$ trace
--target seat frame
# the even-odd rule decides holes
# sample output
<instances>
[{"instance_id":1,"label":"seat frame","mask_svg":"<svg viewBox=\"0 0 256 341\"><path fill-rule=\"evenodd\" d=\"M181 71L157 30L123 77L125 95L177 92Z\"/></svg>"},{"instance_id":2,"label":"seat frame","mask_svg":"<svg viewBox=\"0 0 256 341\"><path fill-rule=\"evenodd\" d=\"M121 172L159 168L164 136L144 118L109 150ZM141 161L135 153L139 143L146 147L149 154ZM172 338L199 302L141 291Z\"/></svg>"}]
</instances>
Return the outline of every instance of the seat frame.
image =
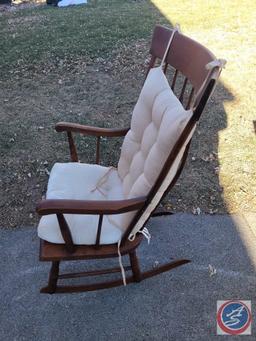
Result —
<instances>
[{"instance_id":1,"label":"seat frame","mask_svg":"<svg viewBox=\"0 0 256 341\"><path fill-rule=\"evenodd\" d=\"M84 285L58 285L58 280L73 278L104 275L121 272L121 267L91 271L59 274L60 261L97 259L118 257L118 244L100 245L100 239L103 214L117 214L136 210L137 212L122 237L120 248L121 255L129 255L130 265L124 267L125 271L131 271L132 275L126 278L126 283L137 282L190 262L188 259L179 259L145 272L141 271L135 249L140 245L143 236L138 233L132 242L128 238L134 227L154 197L182 147L198 121L215 86L222 68L217 64L211 70L206 70L205 65L216 60L213 54L203 46L179 32L176 32L165 61L164 72L167 73L168 68L172 67L174 71L171 87L174 92L178 73L185 77L178 98L186 109L192 109L193 114L168 157L165 164L154 185L147 196L138 198L116 201L92 201L70 200L43 200L37 206L37 213L41 216L51 214L56 214L65 244L54 244L40 239L40 261L52 262L47 286L41 289L41 293L58 293L87 291L115 287L123 284L123 279L120 277L114 280ZM112 137L125 136L129 129L111 129L86 126L74 123L60 122L55 126L56 132L67 132L71 161L78 162L78 155L72 133L79 133L83 135L91 135L96 137L96 165L100 160L100 137ZM63 214L93 214L99 215L98 227L95 245L75 245L72 240L72 236L68 225ZM170 29L157 25L154 31L150 50L151 58L147 72L156 65L157 61L162 59L166 47L172 33ZM162 198L171 190L182 172L188 153L190 141L186 147L178 170L170 185ZM189 82L192 86L186 104L184 104L184 96ZM170 213L156 209L149 218ZM193 62L193 66L188 59L188 55Z\"/></svg>"}]
</instances>

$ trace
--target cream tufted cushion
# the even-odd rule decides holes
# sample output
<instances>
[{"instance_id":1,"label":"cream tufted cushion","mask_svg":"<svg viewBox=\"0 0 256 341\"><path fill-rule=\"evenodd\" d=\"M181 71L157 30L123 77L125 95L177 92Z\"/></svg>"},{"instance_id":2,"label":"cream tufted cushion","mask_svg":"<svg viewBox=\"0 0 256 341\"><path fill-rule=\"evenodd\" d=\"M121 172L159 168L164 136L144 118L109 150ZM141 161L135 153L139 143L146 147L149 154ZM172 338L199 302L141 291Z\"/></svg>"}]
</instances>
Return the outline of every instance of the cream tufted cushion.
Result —
<instances>
[{"instance_id":1,"label":"cream tufted cushion","mask_svg":"<svg viewBox=\"0 0 256 341\"><path fill-rule=\"evenodd\" d=\"M118 173L123 182L123 190L126 198L130 198L143 195L147 195L157 179L172 149L192 114L192 110L186 111L173 93L163 72L161 67L151 69L148 75L132 115L131 127L124 140L118 165ZM184 145L168 175L160 196L158 195L147 210L147 218L151 211L156 207L165 191L175 175L181 160L186 144L190 141L191 135ZM127 213L123 219L123 226L126 226L131 219L133 213ZM134 232L138 231L143 225L146 219L146 217L135 226Z\"/></svg>"},{"instance_id":2,"label":"cream tufted cushion","mask_svg":"<svg viewBox=\"0 0 256 341\"><path fill-rule=\"evenodd\" d=\"M137 103L132 114L131 127L124 140L118 165L118 173L123 181L123 187L124 193L127 198L147 194L152 187L156 180L169 154L191 115L191 111L186 111L173 93L161 69L159 68L153 68L150 72L141 92Z\"/></svg>"},{"instance_id":3,"label":"cream tufted cushion","mask_svg":"<svg viewBox=\"0 0 256 341\"><path fill-rule=\"evenodd\" d=\"M47 199L112 200L124 199L147 195L157 179L166 161L178 138L192 115L192 111L186 111L173 93L161 68L153 68L149 73L132 114L131 128L125 137L117 170L100 166L75 163L55 164L51 173L47 193ZM74 244L95 244L98 221L98 216L88 215L65 215L71 230ZM119 240L134 216L136 211L117 215L105 216L103 222L100 244L115 243ZM192 132L185 143L157 193L150 204L133 229L132 235L136 234L143 226L150 214L156 207L175 175L178 168L186 146L192 136ZM50 215L41 218L38 230L39 237L54 243L63 243L56 216Z\"/></svg>"}]
</instances>

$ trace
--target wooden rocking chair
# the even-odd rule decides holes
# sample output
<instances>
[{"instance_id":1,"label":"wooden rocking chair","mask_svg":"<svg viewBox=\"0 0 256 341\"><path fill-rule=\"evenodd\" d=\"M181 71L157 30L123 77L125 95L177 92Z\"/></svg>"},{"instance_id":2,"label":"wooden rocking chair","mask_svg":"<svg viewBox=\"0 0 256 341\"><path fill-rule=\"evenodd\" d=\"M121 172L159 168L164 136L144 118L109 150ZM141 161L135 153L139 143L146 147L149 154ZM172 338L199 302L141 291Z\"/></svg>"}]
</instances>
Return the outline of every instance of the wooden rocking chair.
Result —
<instances>
[{"instance_id":1,"label":"wooden rocking chair","mask_svg":"<svg viewBox=\"0 0 256 341\"><path fill-rule=\"evenodd\" d=\"M56 132L67 132L72 163L56 164L51 171L46 198L37 205L37 213L42 216L38 228L38 234L40 238L40 261L52 261L48 285L41 289L42 293L57 293L87 291L118 286L124 283L138 282L189 262L187 259L180 259L148 271L141 272L136 254L136 250L143 238L149 234L145 226L148 219L154 215L161 200L176 182L183 168L187 156L190 143L196 125L219 77L224 61L216 59L211 52L201 45L180 33L178 29L171 30L157 25L154 31L150 52L151 59L146 80L132 115L131 128L121 129L110 129L86 126L78 124L62 122L56 125ZM120 267L108 269L82 272L59 274L60 261L98 259L119 257ZM117 169L98 165L99 159L100 140L101 136L108 137L125 136ZM96 136L96 165L78 163L78 157L72 134L75 133ZM88 276L113 274L120 273L124 276L110 281L84 285L57 285L58 280ZM178 74L184 76L180 94L174 95L175 87ZM122 267L121 255L129 254L130 266ZM170 68L175 71L170 87L165 75ZM131 275L125 278L124 270L131 271ZM159 59L162 65L154 67ZM190 92L186 91L190 83Z\"/></svg>"}]
</instances>

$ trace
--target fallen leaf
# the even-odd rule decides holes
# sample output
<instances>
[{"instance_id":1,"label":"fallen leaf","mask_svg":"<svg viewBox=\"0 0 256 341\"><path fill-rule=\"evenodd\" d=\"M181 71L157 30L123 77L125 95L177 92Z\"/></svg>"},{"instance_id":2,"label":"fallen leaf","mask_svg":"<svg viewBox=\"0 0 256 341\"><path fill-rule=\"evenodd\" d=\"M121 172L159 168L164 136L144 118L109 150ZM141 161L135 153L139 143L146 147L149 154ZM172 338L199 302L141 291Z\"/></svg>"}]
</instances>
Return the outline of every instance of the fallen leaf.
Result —
<instances>
[{"instance_id":1,"label":"fallen leaf","mask_svg":"<svg viewBox=\"0 0 256 341\"><path fill-rule=\"evenodd\" d=\"M210 277L211 277L217 274L217 269L215 268L210 264L209 263L208 270L209 268L209 273Z\"/></svg>"}]
</instances>

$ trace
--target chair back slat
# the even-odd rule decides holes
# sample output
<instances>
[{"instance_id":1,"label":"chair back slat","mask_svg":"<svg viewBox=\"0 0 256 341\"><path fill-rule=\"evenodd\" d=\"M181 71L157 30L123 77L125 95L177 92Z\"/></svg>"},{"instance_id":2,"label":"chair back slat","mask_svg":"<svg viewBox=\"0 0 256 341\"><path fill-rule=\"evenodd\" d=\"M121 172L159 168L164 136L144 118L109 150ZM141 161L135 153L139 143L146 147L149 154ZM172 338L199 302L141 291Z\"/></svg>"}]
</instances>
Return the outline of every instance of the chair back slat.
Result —
<instances>
[{"instance_id":1,"label":"chair back slat","mask_svg":"<svg viewBox=\"0 0 256 341\"><path fill-rule=\"evenodd\" d=\"M190 109L191 103L193 98L194 92L194 88L192 87L190 92L186 107L185 108L186 110Z\"/></svg>"},{"instance_id":2,"label":"chair back slat","mask_svg":"<svg viewBox=\"0 0 256 341\"><path fill-rule=\"evenodd\" d=\"M173 77L171 85L171 89L174 91L175 86L177 78L179 71L176 69Z\"/></svg>"},{"instance_id":3,"label":"chair back slat","mask_svg":"<svg viewBox=\"0 0 256 341\"><path fill-rule=\"evenodd\" d=\"M185 76L190 82L194 88L196 94L204 82L209 72L204 66L215 59L215 56L206 48L202 45L188 37L178 32L174 36L168 53L166 58L166 62ZM162 59L169 40L173 31L160 25L157 25L154 31L150 51L151 55L157 58Z\"/></svg>"},{"instance_id":4,"label":"chair back slat","mask_svg":"<svg viewBox=\"0 0 256 341\"><path fill-rule=\"evenodd\" d=\"M179 94L179 99L182 104L183 104L184 93L187 85L188 80L189 79L185 78L183 83L180 95Z\"/></svg>"},{"instance_id":5,"label":"chair back slat","mask_svg":"<svg viewBox=\"0 0 256 341\"><path fill-rule=\"evenodd\" d=\"M155 65L157 58L156 56L152 54L151 57L151 59L150 59L146 73L146 77L144 78L146 78L151 68L153 68Z\"/></svg>"},{"instance_id":6,"label":"chair back slat","mask_svg":"<svg viewBox=\"0 0 256 341\"><path fill-rule=\"evenodd\" d=\"M168 63L181 72L190 81L197 92L200 88L204 82L207 76L209 71L205 67L208 63L214 60L216 58L207 49L198 43L187 37L179 33L176 33L173 39L173 42L169 51L167 58Z\"/></svg>"},{"instance_id":7,"label":"chair back slat","mask_svg":"<svg viewBox=\"0 0 256 341\"><path fill-rule=\"evenodd\" d=\"M98 164L100 163L100 141L101 137L99 136L97 136L96 143L96 156L95 163Z\"/></svg>"},{"instance_id":8,"label":"chair back slat","mask_svg":"<svg viewBox=\"0 0 256 341\"><path fill-rule=\"evenodd\" d=\"M165 62L164 69L164 73L166 74L168 66L168 64L169 63Z\"/></svg>"}]
</instances>

